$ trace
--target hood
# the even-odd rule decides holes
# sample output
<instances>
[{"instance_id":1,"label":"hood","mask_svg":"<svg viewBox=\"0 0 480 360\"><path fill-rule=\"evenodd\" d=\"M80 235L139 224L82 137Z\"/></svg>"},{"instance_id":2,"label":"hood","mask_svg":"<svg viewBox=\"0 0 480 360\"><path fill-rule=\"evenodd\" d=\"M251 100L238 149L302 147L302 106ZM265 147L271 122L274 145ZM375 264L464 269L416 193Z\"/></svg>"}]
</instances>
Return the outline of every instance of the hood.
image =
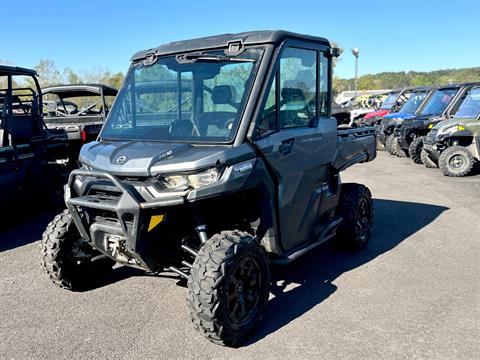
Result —
<instances>
[{"instance_id":1,"label":"hood","mask_svg":"<svg viewBox=\"0 0 480 360\"><path fill-rule=\"evenodd\" d=\"M382 117L388 114L389 112L390 111L385 109L381 109L376 111L371 112L364 116L364 120L365 118L366 120L377 116L382 116Z\"/></svg>"},{"instance_id":2,"label":"hood","mask_svg":"<svg viewBox=\"0 0 480 360\"><path fill-rule=\"evenodd\" d=\"M419 126L427 126L427 125L432 123L436 123L442 120L445 120L445 118L440 116L435 116L431 115L433 116L417 116L412 118L406 119L403 123L404 126L414 126L412 127Z\"/></svg>"},{"instance_id":3,"label":"hood","mask_svg":"<svg viewBox=\"0 0 480 360\"><path fill-rule=\"evenodd\" d=\"M193 145L185 143L153 142L137 141L103 141L88 143L82 147L79 158L80 162L97 170L107 171L115 175L132 176L154 176L160 173L185 172L199 170L245 160L255 156L253 150L246 144L236 147L221 145Z\"/></svg>"},{"instance_id":4,"label":"hood","mask_svg":"<svg viewBox=\"0 0 480 360\"><path fill-rule=\"evenodd\" d=\"M480 121L476 119L472 118L450 118L452 119L447 119L439 122L432 128L438 130L448 126L449 127L455 125L468 125L468 124L473 122Z\"/></svg>"},{"instance_id":5,"label":"hood","mask_svg":"<svg viewBox=\"0 0 480 360\"><path fill-rule=\"evenodd\" d=\"M394 112L396 113L391 113L385 116L383 116L387 119L399 118L400 119L410 119L416 117L415 114L404 113L400 112Z\"/></svg>"}]
</instances>

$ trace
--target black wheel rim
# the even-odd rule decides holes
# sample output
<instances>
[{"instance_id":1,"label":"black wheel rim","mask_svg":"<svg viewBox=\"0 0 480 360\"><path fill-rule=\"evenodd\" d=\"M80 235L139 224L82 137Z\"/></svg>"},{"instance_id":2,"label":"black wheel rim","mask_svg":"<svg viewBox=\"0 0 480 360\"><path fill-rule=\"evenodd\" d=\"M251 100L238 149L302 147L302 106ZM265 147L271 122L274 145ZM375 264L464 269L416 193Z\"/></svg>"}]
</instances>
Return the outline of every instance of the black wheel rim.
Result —
<instances>
[{"instance_id":1,"label":"black wheel rim","mask_svg":"<svg viewBox=\"0 0 480 360\"><path fill-rule=\"evenodd\" d=\"M237 325L241 325L248 322L255 312L259 301L262 278L259 265L255 259L251 257L245 257L238 262L233 270L226 288L227 292L227 299L226 310L231 322Z\"/></svg>"},{"instance_id":2,"label":"black wheel rim","mask_svg":"<svg viewBox=\"0 0 480 360\"><path fill-rule=\"evenodd\" d=\"M449 166L454 169L456 170L460 170L465 166L466 162L466 158L461 154L454 154L449 160Z\"/></svg>"},{"instance_id":3,"label":"black wheel rim","mask_svg":"<svg viewBox=\"0 0 480 360\"><path fill-rule=\"evenodd\" d=\"M362 198L359 203L356 222L356 228L358 236L362 238L366 236L369 230L371 217L371 208L366 198Z\"/></svg>"}]
</instances>

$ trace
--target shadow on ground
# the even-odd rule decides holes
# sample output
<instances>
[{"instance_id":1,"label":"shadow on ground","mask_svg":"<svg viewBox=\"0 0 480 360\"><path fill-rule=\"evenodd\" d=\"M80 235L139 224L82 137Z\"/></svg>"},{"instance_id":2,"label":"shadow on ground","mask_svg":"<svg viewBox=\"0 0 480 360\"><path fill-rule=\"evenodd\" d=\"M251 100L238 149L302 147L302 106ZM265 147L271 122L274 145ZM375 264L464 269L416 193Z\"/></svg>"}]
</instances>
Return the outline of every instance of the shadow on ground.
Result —
<instances>
[{"instance_id":1,"label":"shadow on ground","mask_svg":"<svg viewBox=\"0 0 480 360\"><path fill-rule=\"evenodd\" d=\"M429 224L448 208L440 206L391 200L374 199L374 215L375 213L373 235L367 247L359 252L353 253L336 250L328 243L321 246L302 257L301 261L297 261L286 267L273 269L271 293L276 296L268 302L266 317L257 332L246 345L251 344L276 331L302 315L326 299L338 289L332 282L342 274L365 264L392 249L410 236ZM285 287L294 283L297 287L285 292Z\"/></svg>"},{"instance_id":2,"label":"shadow on ground","mask_svg":"<svg viewBox=\"0 0 480 360\"><path fill-rule=\"evenodd\" d=\"M48 224L54 217L54 216L62 211L61 207L48 206L44 208L14 209L9 213L0 213L0 252L13 249L36 241L41 239L43 233Z\"/></svg>"},{"instance_id":3,"label":"shadow on ground","mask_svg":"<svg viewBox=\"0 0 480 360\"><path fill-rule=\"evenodd\" d=\"M374 199L374 224L373 235L367 247L359 252L353 253L336 250L329 244L324 244L302 257L302 261L297 261L283 268L274 268L271 291L275 297L268 302L266 317L260 325L258 330L246 345L253 343L276 331L302 315L327 298L337 289L333 282L337 277L346 272L361 266L392 249L406 239L432 222L444 211L449 208L434 205L379 199ZM45 213L32 222L26 222L0 234L0 251L14 248L40 239L43 231L55 213ZM96 287L106 286L133 276L150 276L141 270L125 267L118 267L104 279L100 280ZM175 275L164 274L159 277L178 279ZM297 285L291 290L285 291L289 284ZM178 285L185 286L185 281L179 281Z\"/></svg>"}]
</instances>

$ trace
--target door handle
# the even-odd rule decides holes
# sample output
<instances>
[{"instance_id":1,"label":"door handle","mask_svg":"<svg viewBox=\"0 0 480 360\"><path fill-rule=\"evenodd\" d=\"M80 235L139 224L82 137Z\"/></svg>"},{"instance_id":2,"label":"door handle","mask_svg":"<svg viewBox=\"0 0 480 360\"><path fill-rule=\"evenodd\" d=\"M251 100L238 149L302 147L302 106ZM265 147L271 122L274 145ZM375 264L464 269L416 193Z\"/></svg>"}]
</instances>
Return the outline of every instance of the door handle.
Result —
<instances>
[{"instance_id":1,"label":"door handle","mask_svg":"<svg viewBox=\"0 0 480 360\"><path fill-rule=\"evenodd\" d=\"M282 141L280 146L279 147L279 151L282 155L286 155L290 153L293 145L294 143L294 138L289 138L291 139L284 140Z\"/></svg>"}]
</instances>

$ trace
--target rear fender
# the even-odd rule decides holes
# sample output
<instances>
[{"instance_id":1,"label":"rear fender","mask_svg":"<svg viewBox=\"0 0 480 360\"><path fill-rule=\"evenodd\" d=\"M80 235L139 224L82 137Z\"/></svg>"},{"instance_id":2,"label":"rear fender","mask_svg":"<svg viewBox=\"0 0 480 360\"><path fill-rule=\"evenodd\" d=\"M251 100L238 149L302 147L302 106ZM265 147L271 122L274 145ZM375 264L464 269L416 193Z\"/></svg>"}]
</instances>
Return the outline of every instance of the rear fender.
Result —
<instances>
[{"instance_id":1,"label":"rear fender","mask_svg":"<svg viewBox=\"0 0 480 360\"><path fill-rule=\"evenodd\" d=\"M361 128L355 128L342 130L338 130L338 135L337 152L332 166L338 171L342 171L357 163L372 161L376 156L376 137L374 127L363 127Z\"/></svg>"}]
</instances>

